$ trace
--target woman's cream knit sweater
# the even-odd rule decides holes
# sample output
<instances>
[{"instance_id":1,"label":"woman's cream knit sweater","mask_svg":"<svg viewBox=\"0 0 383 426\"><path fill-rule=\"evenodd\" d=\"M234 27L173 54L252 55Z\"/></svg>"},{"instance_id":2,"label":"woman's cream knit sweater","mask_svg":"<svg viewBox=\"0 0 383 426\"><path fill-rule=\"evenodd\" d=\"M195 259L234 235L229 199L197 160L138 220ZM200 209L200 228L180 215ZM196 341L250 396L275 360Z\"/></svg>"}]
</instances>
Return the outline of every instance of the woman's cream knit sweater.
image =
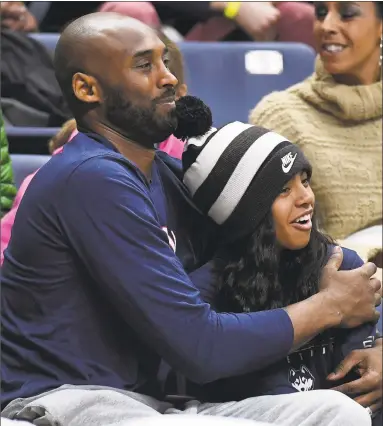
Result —
<instances>
[{"instance_id":1,"label":"woman's cream knit sweater","mask_svg":"<svg viewBox=\"0 0 383 426\"><path fill-rule=\"evenodd\" d=\"M335 83L331 76L326 73L321 62L317 59L315 73L304 81L281 92L274 92L264 98L250 114L250 122L276 131L300 146L313 165L312 185L321 219L321 228L334 239L342 239L381 220L382 216L382 81L370 85L348 86Z\"/></svg>"}]
</instances>

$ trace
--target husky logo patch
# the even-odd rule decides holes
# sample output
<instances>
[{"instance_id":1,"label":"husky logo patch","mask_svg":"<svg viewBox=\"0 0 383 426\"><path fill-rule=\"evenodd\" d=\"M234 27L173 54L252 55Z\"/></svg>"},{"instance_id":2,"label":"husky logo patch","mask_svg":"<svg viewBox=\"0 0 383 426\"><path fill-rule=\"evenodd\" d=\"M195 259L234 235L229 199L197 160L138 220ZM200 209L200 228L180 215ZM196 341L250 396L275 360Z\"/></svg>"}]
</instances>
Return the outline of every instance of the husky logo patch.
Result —
<instances>
[{"instance_id":1,"label":"husky logo patch","mask_svg":"<svg viewBox=\"0 0 383 426\"><path fill-rule=\"evenodd\" d=\"M294 368L290 368L289 373L289 381L291 384L297 391L302 392L309 391L314 389L314 385L315 379L307 367L301 364L300 370L295 370Z\"/></svg>"}]
</instances>

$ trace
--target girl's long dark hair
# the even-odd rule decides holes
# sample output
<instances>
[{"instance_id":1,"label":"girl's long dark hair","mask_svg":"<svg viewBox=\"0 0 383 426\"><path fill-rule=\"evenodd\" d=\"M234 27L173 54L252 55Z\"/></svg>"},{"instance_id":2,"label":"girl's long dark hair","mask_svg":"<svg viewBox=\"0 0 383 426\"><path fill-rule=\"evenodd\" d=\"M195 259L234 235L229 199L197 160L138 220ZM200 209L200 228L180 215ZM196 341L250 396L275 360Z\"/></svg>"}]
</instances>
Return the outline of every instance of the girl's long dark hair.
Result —
<instances>
[{"instance_id":1,"label":"girl's long dark hair","mask_svg":"<svg viewBox=\"0 0 383 426\"><path fill-rule=\"evenodd\" d=\"M221 261L216 262L216 271L218 275L219 287L216 303L219 310L229 312L250 312L280 308L304 300L318 292L318 286L322 271L327 261L329 254L329 245L334 243L331 239L318 231L315 218L313 216L313 226L309 243L306 247L300 250L291 250L281 249L277 244L271 211L264 219L253 234L226 247Z\"/></svg>"}]
</instances>

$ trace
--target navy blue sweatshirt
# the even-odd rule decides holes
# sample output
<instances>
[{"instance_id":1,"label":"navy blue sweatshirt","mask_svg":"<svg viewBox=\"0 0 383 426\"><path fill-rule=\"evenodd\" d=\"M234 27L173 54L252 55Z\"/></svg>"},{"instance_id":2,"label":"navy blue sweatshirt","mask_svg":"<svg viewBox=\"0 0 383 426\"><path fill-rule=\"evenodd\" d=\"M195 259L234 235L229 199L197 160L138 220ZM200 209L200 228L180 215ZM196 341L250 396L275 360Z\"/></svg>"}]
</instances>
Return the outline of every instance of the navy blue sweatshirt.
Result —
<instances>
[{"instance_id":1,"label":"navy blue sweatshirt","mask_svg":"<svg viewBox=\"0 0 383 426\"><path fill-rule=\"evenodd\" d=\"M185 192L166 155L156 155L150 183L134 165L117 152L109 142L99 137L80 133L43 167L35 175L19 207L2 269L1 309L2 321L1 345L2 407L15 398L32 396L65 384L84 385L102 385L145 393L157 397L162 397L157 376L161 357L173 368L197 383L205 383L219 379L249 373L285 358L292 347L293 329L290 318L283 309L247 314L218 314L204 301L196 286L191 282L177 253L192 270L199 257L199 245L193 244L190 222L199 225L197 214L190 206Z\"/></svg>"},{"instance_id":2,"label":"navy blue sweatshirt","mask_svg":"<svg viewBox=\"0 0 383 426\"><path fill-rule=\"evenodd\" d=\"M352 350L373 347L376 336L376 326L372 324L365 324L352 330L344 329L332 329L326 331L293 353L289 354L286 358L268 366L257 372L236 377L222 380L207 385L202 388L189 383L185 392L195 395L201 399L205 399L209 395L210 400L225 401L238 400L261 395L274 395L320 389L332 387L339 383L330 382L325 379ZM217 295L216 277L214 261L210 261L193 274L193 279L198 285L202 299L214 306ZM358 268L364 263L355 251L343 248L343 260L340 270L350 270ZM341 382L347 382L353 379L352 374Z\"/></svg>"}]
</instances>

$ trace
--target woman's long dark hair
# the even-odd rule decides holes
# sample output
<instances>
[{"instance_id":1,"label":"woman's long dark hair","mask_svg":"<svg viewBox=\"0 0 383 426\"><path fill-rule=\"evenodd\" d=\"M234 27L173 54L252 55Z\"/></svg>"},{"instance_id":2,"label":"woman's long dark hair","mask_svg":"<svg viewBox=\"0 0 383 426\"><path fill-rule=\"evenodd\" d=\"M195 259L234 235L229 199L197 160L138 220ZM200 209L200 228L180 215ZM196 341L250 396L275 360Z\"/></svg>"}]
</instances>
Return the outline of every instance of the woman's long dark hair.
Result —
<instances>
[{"instance_id":1,"label":"woman's long dark hair","mask_svg":"<svg viewBox=\"0 0 383 426\"><path fill-rule=\"evenodd\" d=\"M314 215L312 229L309 243L305 248L298 250L289 250L280 248L277 243L271 211L264 219L253 234L226 247L221 261L217 261L216 270L219 280L219 289L217 297L217 307L220 311L235 312L251 312L279 308L304 300L318 292L318 286L322 271L327 261L329 254L329 245L334 243L331 239L319 232Z\"/></svg>"}]
</instances>

